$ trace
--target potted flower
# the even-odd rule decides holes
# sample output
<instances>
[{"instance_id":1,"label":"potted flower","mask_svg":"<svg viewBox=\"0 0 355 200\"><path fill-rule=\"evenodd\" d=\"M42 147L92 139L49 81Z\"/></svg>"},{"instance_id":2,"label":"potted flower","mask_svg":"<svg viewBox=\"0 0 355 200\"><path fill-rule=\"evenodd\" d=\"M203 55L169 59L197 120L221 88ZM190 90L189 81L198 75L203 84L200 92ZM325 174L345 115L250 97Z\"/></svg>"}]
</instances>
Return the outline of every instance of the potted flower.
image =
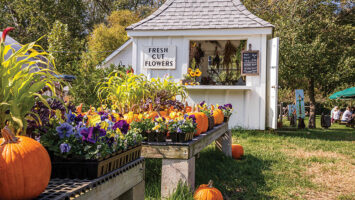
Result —
<instances>
[{"instance_id":1,"label":"potted flower","mask_svg":"<svg viewBox=\"0 0 355 200\"><path fill-rule=\"evenodd\" d=\"M156 133L157 142L165 142L166 140L168 129L167 124L166 126L165 118L163 117L157 117L155 120L155 125L152 130Z\"/></svg>"},{"instance_id":2,"label":"potted flower","mask_svg":"<svg viewBox=\"0 0 355 200\"><path fill-rule=\"evenodd\" d=\"M170 137L173 143L174 142L178 142L179 138L178 131L177 133L178 127L178 122L175 118L175 120L169 120L168 125L168 131L170 135Z\"/></svg>"},{"instance_id":3,"label":"potted flower","mask_svg":"<svg viewBox=\"0 0 355 200\"><path fill-rule=\"evenodd\" d=\"M193 136L195 132L197 126L196 119L194 116L195 115L186 115L185 114L184 119L178 121L177 124L177 129L178 138L179 142L185 142L193 139Z\"/></svg>"},{"instance_id":4,"label":"potted flower","mask_svg":"<svg viewBox=\"0 0 355 200\"><path fill-rule=\"evenodd\" d=\"M50 117L48 125L45 128L46 131L41 133L40 142L47 148L51 155L53 168L52 173L52 177L65 178L84 178L93 179L110 172L114 169L106 166L113 165L113 162L120 163L115 169L122 166L127 163L139 158L141 147L140 145L143 138L140 133L141 131L136 128L130 129L130 125L124 120L120 120L111 113L102 109L96 112L92 107L89 112L78 114L70 111L62 116L62 112L56 112L56 115ZM121 160L122 155L130 155L128 159Z\"/></svg>"},{"instance_id":5,"label":"potted flower","mask_svg":"<svg viewBox=\"0 0 355 200\"><path fill-rule=\"evenodd\" d=\"M202 102L198 105L201 112L203 112L208 118L208 130L210 130L214 128L214 124L215 124L213 115L213 111L211 109L204 100L203 102Z\"/></svg>"},{"instance_id":6,"label":"potted flower","mask_svg":"<svg viewBox=\"0 0 355 200\"><path fill-rule=\"evenodd\" d=\"M142 120L137 122L135 121L130 124L131 129L137 129L138 133L142 135L144 140L148 140L148 136L151 135L155 136L153 135L155 134L151 134L153 127L154 129L155 124L151 119L147 118L146 119L142 119Z\"/></svg>"},{"instance_id":7,"label":"potted flower","mask_svg":"<svg viewBox=\"0 0 355 200\"><path fill-rule=\"evenodd\" d=\"M230 117L232 114L233 109L232 104L226 104L222 106L219 106L219 109L222 110L222 111L224 115L224 122L228 122Z\"/></svg>"}]
</instances>

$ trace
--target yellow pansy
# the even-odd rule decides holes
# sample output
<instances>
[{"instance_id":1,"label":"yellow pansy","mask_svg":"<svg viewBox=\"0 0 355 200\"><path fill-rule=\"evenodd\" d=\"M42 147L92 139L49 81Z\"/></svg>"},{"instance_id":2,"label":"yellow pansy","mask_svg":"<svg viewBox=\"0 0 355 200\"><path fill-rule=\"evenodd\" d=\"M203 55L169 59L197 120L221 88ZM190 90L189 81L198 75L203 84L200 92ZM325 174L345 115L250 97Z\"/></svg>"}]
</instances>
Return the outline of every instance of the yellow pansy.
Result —
<instances>
[{"instance_id":1,"label":"yellow pansy","mask_svg":"<svg viewBox=\"0 0 355 200\"><path fill-rule=\"evenodd\" d=\"M143 114L139 114L138 116L138 120L141 121L143 118Z\"/></svg>"},{"instance_id":2,"label":"yellow pansy","mask_svg":"<svg viewBox=\"0 0 355 200\"><path fill-rule=\"evenodd\" d=\"M155 126L155 128L154 126L152 130L156 131L157 129L161 128L161 125L159 124Z\"/></svg>"},{"instance_id":3,"label":"yellow pansy","mask_svg":"<svg viewBox=\"0 0 355 200\"><path fill-rule=\"evenodd\" d=\"M101 116L100 115L96 115L94 116L93 116L89 119L88 124L89 122L89 126L96 126L96 124L101 122Z\"/></svg>"},{"instance_id":4,"label":"yellow pansy","mask_svg":"<svg viewBox=\"0 0 355 200\"><path fill-rule=\"evenodd\" d=\"M107 130L107 129L109 125L106 121L102 121L104 122L101 122L100 127L102 129Z\"/></svg>"}]
</instances>

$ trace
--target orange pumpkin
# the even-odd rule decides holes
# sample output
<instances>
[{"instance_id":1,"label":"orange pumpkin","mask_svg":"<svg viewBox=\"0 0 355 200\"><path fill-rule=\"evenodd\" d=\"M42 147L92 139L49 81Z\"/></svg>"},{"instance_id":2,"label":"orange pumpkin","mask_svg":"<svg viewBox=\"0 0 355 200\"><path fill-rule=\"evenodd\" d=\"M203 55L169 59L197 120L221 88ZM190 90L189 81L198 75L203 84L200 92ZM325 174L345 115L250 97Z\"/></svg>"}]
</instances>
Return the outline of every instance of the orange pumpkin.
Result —
<instances>
[{"instance_id":1,"label":"orange pumpkin","mask_svg":"<svg viewBox=\"0 0 355 200\"><path fill-rule=\"evenodd\" d=\"M221 192L217 189L213 187L213 183L211 179L209 182L209 184L204 184L200 185L198 189L195 192L194 196L194 200L223 200L223 196Z\"/></svg>"},{"instance_id":2,"label":"orange pumpkin","mask_svg":"<svg viewBox=\"0 0 355 200\"><path fill-rule=\"evenodd\" d=\"M197 136L201 134L203 130L203 119L201 114L199 113L189 113L189 115L194 115L196 119L197 126L196 129L195 136Z\"/></svg>"},{"instance_id":3,"label":"orange pumpkin","mask_svg":"<svg viewBox=\"0 0 355 200\"><path fill-rule=\"evenodd\" d=\"M203 118L203 126L204 124L203 128L202 133L207 132L208 128L208 118L206 114L202 112L200 112Z\"/></svg>"},{"instance_id":4,"label":"orange pumpkin","mask_svg":"<svg viewBox=\"0 0 355 200\"><path fill-rule=\"evenodd\" d=\"M224 120L224 116L223 111L219 110L221 109L217 109L213 111L213 116L215 121L215 125L217 125L222 124Z\"/></svg>"},{"instance_id":5,"label":"orange pumpkin","mask_svg":"<svg viewBox=\"0 0 355 200\"><path fill-rule=\"evenodd\" d=\"M43 146L36 141L28 137L23 136L15 137L6 126L2 131L3 138L0 139L0 162L0 193L1 199L33 199L40 195L46 188L49 182L51 174L51 163L49 155Z\"/></svg>"},{"instance_id":6,"label":"orange pumpkin","mask_svg":"<svg viewBox=\"0 0 355 200\"><path fill-rule=\"evenodd\" d=\"M244 152L243 147L239 144L233 144L232 147L232 157L235 159L240 159L244 154Z\"/></svg>"}]
</instances>

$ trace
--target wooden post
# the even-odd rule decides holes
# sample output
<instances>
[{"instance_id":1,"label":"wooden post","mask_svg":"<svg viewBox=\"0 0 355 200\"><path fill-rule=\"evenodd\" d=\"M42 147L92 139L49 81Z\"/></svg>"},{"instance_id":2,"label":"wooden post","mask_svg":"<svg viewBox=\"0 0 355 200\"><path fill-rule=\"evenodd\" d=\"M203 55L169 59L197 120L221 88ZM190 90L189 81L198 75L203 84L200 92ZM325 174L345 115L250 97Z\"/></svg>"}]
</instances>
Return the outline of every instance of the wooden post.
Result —
<instances>
[{"instance_id":1,"label":"wooden post","mask_svg":"<svg viewBox=\"0 0 355 200\"><path fill-rule=\"evenodd\" d=\"M231 157L232 157L232 151L231 146L232 148L232 141L231 132L230 130L226 130L228 131L215 141L215 144L216 148L223 152L226 156Z\"/></svg>"},{"instance_id":2,"label":"wooden post","mask_svg":"<svg viewBox=\"0 0 355 200\"><path fill-rule=\"evenodd\" d=\"M123 194L118 198L115 200L144 200L145 186L145 181L143 181L141 182Z\"/></svg>"},{"instance_id":3,"label":"wooden post","mask_svg":"<svg viewBox=\"0 0 355 200\"><path fill-rule=\"evenodd\" d=\"M173 159L163 159L162 162L162 168L161 191L161 195L163 199L165 199L169 197L174 191L178 185L180 181L187 184L191 187L192 191L194 189L195 181L195 157L191 158L187 160Z\"/></svg>"}]
</instances>

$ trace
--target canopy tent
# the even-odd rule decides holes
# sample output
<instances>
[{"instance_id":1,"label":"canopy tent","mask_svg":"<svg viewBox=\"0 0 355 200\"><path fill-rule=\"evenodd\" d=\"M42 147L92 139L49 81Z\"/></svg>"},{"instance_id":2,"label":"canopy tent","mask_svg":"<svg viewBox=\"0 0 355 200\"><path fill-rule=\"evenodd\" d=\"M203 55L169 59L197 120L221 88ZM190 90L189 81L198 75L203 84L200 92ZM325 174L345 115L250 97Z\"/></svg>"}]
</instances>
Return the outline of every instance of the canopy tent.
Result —
<instances>
[{"instance_id":1,"label":"canopy tent","mask_svg":"<svg viewBox=\"0 0 355 200\"><path fill-rule=\"evenodd\" d=\"M342 91L337 92L333 94L328 98L331 99L355 99L355 87L351 87L351 88L346 89Z\"/></svg>"}]
</instances>

